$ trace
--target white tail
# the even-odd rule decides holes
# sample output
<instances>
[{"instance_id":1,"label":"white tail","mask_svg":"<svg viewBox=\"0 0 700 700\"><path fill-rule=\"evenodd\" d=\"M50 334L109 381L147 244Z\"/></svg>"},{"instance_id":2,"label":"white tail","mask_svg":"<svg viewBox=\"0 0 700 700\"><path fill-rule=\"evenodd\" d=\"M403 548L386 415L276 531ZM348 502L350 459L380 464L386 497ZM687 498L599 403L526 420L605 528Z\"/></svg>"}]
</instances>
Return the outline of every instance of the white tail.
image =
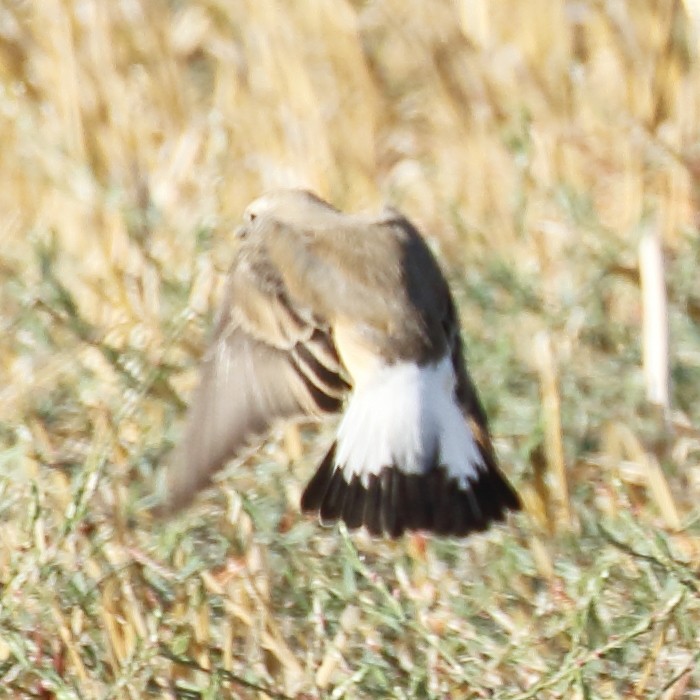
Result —
<instances>
[{"instance_id":1,"label":"white tail","mask_svg":"<svg viewBox=\"0 0 700 700\"><path fill-rule=\"evenodd\" d=\"M477 445L455 397L455 376L450 357L444 357L439 362L421 366L414 363L400 363L382 366L360 386L356 388L339 427L337 438L336 463L343 471L348 483L356 474L366 487L370 475L378 475L384 467L394 467L407 474L423 474L438 465L445 467L450 478L456 479L461 488L477 478L477 470L485 466Z\"/></svg>"}]
</instances>

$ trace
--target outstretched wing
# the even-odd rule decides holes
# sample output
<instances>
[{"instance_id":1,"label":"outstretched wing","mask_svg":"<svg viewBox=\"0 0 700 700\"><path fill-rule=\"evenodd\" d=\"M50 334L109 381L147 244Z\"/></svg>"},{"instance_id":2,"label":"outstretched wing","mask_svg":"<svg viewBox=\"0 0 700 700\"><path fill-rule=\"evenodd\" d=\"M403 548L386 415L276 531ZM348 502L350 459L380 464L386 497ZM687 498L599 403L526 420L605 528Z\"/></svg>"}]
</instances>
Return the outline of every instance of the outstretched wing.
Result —
<instances>
[{"instance_id":1,"label":"outstretched wing","mask_svg":"<svg viewBox=\"0 0 700 700\"><path fill-rule=\"evenodd\" d=\"M228 277L226 291L211 344L202 362L199 384L190 402L184 436L174 454L167 475L166 510L175 510L188 504L198 490L208 483L212 475L243 448L251 438L263 434L278 419L302 416L319 417L339 410L349 386L327 325L307 308L301 307L290 298L280 273L270 262L264 248L254 242L243 240Z\"/></svg>"}]
</instances>

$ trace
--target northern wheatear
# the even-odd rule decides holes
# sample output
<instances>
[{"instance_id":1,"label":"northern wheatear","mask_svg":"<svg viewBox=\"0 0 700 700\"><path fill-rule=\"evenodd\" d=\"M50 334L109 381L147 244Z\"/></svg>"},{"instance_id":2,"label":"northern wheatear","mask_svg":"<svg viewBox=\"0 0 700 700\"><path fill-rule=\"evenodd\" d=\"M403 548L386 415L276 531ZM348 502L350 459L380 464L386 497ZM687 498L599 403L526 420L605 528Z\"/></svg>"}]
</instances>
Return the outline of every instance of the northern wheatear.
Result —
<instances>
[{"instance_id":1,"label":"northern wheatear","mask_svg":"<svg viewBox=\"0 0 700 700\"><path fill-rule=\"evenodd\" d=\"M184 435L167 473L168 508L183 507L220 467L269 429L277 419L318 418L344 410L334 441L302 495L302 511L319 514L323 522L343 520L350 529L365 526L370 533L398 536L407 530L423 530L462 537L521 507L517 495L497 467L486 416L466 368L455 304L441 269L416 227L393 209L374 217L344 214L307 191L285 190L262 196L247 208L210 347L202 362L200 382L191 401Z\"/></svg>"}]
</instances>

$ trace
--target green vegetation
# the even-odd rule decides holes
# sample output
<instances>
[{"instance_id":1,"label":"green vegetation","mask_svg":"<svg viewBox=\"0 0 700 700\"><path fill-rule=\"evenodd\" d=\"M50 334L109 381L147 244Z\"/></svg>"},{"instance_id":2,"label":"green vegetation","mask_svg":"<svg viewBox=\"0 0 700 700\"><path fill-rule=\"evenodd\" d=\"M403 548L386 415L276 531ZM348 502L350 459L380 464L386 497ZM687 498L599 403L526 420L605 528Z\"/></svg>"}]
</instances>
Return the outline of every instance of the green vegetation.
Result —
<instances>
[{"instance_id":1,"label":"green vegetation","mask_svg":"<svg viewBox=\"0 0 700 700\"><path fill-rule=\"evenodd\" d=\"M700 240L697 220L700 165L700 53L697 2L639 2L347 0L281 3L271 0L74 2L5 3L0 9L0 686L16 698L595 698L700 698ZM411 536L392 543L321 527L298 514L298 497L330 437L331 426L303 427L303 457L294 457L294 437L282 432L236 465L184 515L162 524L149 517L153 480L176 438L233 247L232 231L245 205L265 189L282 185L307 185L345 210L374 209L390 199L428 233L450 273L462 314L471 370L489 412L502 465L522 494L528 511L463 543ZM645 396L638 244L648 230L663 239L669 304L671 411L663 420Z\"/></svg>"}]
</instances>

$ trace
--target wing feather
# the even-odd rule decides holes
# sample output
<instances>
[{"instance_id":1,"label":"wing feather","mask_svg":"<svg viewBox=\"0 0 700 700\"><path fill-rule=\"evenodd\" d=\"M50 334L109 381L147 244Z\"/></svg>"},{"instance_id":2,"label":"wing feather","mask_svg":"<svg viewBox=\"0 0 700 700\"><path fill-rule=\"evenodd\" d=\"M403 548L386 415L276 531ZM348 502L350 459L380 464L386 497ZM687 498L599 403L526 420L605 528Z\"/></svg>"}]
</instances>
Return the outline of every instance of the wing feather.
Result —
<instances>
[{"instance_id":1,"label":"wing feather","mask_svg":"<svg viewBox=\"0 0 700 700\"><path fill-rule=\"evenodd\" d=\"M206 486L215 472L250 443L251 439L266 432L276 420L304 416L316 418L339 411L345 394L350 388L327 326L308 309L295 304L288 295L282 277L267 260L264 248L243 243L229 274L223 303L218 316L212 341L202 363L199 383L191 399L183 438L174 453L167 473L165 510L172 511L186 506L200 489Z\"/></svg>"}]
</instances>

